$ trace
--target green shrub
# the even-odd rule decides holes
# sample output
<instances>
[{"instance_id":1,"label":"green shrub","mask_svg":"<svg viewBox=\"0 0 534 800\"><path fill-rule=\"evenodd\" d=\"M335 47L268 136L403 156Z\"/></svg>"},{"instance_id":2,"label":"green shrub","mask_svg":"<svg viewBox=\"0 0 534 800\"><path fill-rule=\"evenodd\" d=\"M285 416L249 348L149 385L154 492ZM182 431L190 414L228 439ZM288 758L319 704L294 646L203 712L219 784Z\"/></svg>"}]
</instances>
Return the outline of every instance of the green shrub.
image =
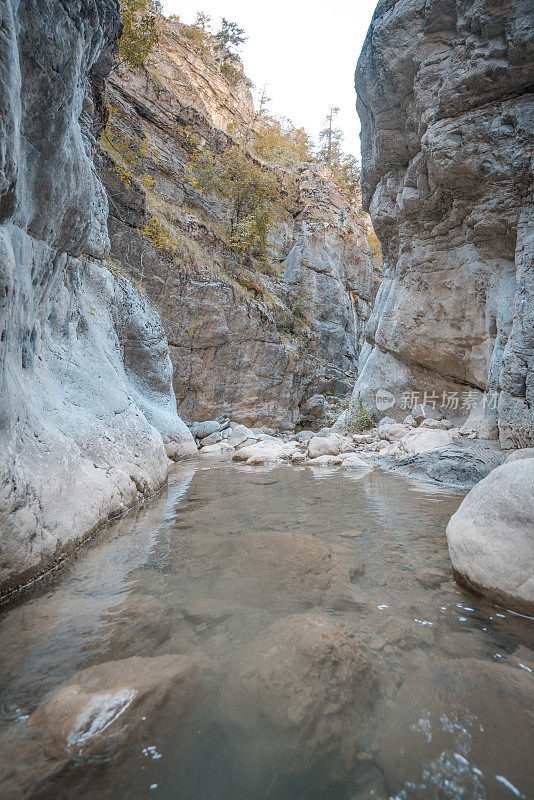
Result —
<instances>
[{"instance_id":1,"label":"green shrub","mask_svg":"<svg viewBox=\"0 0 534 800\"><path fill-rule=\"evenodd\" d=\"M351 397L334 405L334 409L337 414L344 414L346 428L349 433L361 433L373 427L374 423L371 406L363 399L360 393L355 397Z\"/></svg>"}]
</instances>

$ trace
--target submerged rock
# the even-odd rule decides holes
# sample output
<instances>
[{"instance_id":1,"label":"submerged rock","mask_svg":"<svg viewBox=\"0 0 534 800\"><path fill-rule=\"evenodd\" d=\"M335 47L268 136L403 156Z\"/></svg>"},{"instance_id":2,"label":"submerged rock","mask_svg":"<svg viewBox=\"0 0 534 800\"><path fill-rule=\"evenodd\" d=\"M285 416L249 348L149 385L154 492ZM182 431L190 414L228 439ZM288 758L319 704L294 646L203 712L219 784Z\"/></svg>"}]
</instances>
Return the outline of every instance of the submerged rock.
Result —
<instances>
[{"instance_id":1,"label":"submerged rock","mask_svg":"<svg viewBox=\"0 0 534 800\"><path fill-rule=\"evenodd\" d=\"M377 761L389 790L387 796L414 798L438 797L447 800L462 798L507 797L528 797L531 783L531 737L528 724L518 727L518 722L534 712L532 697L532 676L518 667L469 658L456 658L449 661L435 659L430 667L412 670L394 696L395 717L390 717L379 736ZM513 790L499 791L495 777L498 763L514 763L517 767ZM379 728L382 709L377 706L376 713Z\"/></svg>"},{"instance_id":2,"label":"submerged rock","mask_svg":"<svg viewBox=\"0 0 534 800\"><path fill-rule=\"evenodd\" d=\"M154 736L163 718L181 720L194 699L200 680L200 669L191 658L181 655L166 655L154 658L134 658L103 663L76 674L64 685L50 693L27 720L8 730L0 741L0 783L3 797L18 798L33 796L44 790L49 779L54 778L54 791L58 791L63 776L75 770L81 773L97 759L103 768L106 763L117 760L139 759L137 745L141 732L145 737Z\"/></svg>"},{"instance_id":3,"label":"submerged rock","mask_svg":"<svg viewBox=\"0 0 534 800\"><path fill-rule=\"evenodd\" d=\"M376 694L376 680L367 650L358 640L350 628L323 614L308 613L289 616L276 622L264 631L238 654L230 679L228 697L228 713L235 724L243 728L249 737L257 738L259 763L254 766L264 772L274 762L291 776L318 771L318 781L340 777L354 765L365 725Z\"/></svg>"},{"instance_id":4,"label":"submerged rock","mask_svg":"<svg viewBox=\"0 0 534 800\"><path fill-rule=\"evenodd\" d=\"M534 458L507 462L495 469L471 490L449 522L447 532L451 562L457 579L465 586L499 604L534 616Z\"/></svg>"}]
</instances>

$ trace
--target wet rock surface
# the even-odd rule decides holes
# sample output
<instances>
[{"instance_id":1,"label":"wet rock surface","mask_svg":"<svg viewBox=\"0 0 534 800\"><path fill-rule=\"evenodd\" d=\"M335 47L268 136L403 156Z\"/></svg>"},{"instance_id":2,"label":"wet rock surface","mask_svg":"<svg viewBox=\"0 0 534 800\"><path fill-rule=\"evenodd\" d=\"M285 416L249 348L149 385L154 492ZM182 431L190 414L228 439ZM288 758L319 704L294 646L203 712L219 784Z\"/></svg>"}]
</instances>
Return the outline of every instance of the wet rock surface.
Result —
<instances>
[{"instance_id":1,"label":"wet rock surface","mask_svg":"<svg viewBox=\"0 0 534 800\"><path fill-rule=\"evenodd\" d=\"M424 480L430 480L439 484L464 489L470 489L494 469L501 464L505 457L505 453L500 448L497 442L486 442L482 440L472 441L463 440L449 446L445 446L431 451L394 461L390 459L387 466L394 473Z\"/></svg>"},{"instance_id":2,"label":"wet rock surface","mask_svg":"<svg viewBox=\"0 0 534 800\"><path fill-rule=\"evenodd\" d=\"M268 628L239 654L230 677L229 704L236 709L237 725L255 736L257 750L262 753L262 769L267 771L269 761L295 778L300 773L323 772L319 781L327 785L333 778L328 773L328 765L333 759L336 780L343 779L342 770L351 771L376 693L376 680L367 650L355 637L354 632L326 615L310 613L286 617Z\"/></svg>"},{"instance_id":3,"label":"wet rock surface","mask_svg":"<svg viewBox=\"0 0 534 800\"><path fill-rule=\"evenodd\" d=\"M194 661L184 656L164 656L146 659L135 657L122 661L107 662L78 673L64 686L51 693L28 719L7 732L0 741L1 767L0 780L5 798L14 798L44 796L51 790L63 797L62 777L70 771L69 778L95 760L104 765L125 755L141 734L149 737L161 725L163 716L182 718L193 700L199 683L199 670ZM56 789L50 789L50 782L53 778Z\"/></svg>"},{"instance_id":4,"label":"wet rock surface","mask_svg":"<svg viewBox=\"0 0 534 800\"><path fill-rule=\"evenodd\" d=\"M518 741L511 723L522 703L526 702L529 714L534 710L530 694L533 677L525 671L514 669L497 663L491 664L468 658L460 659L451 664L437 658L435 665L435 674L431 677L415 669L399 689L396 698L401 710L399 722L404 734L399 737L399 728L385 729L381 735L378 763L385 774L390 796L405 793L407 797L441 796L452 799L463 795L477 797L485 794L489 797L521 796L530 785L529 762L529 742ZM503 748L514 754L519 768L513 781L495 771L495 757ZM495 693L500 698L493 711L487 708L487 692ZM446 697L452 692L458 701L454 709L447 709ZM407 766L414 778L411 787L405 778ZM483 732L479 720L484 717ZM493 744L497 739L500 743L498 747Z\"/></svg>"},{"instance_id":5,"label":"wet rock surface","mask_svg":"<svg viewBox=\"0 0 534 800\"><path fill-rule=\"evenodd\" d=\"M378 5L357 66L356 84L362 129L363 196L384 251L384 277L367 329L355 393L372 394L382 388L396 394L395 415L402 419L401 397L404 392L439 397L451 395L461 401L444 412L458 425L469 415L481 439L499 437L504 448L527 447L533 443L533 330L532 224L530 151L532 139L532 16L525 2L470 1L460 5L451 0L423 4L417 0L381 1ZM462 406L461 397L472 397L474 405Z\"/></svg>"}]
</instances>

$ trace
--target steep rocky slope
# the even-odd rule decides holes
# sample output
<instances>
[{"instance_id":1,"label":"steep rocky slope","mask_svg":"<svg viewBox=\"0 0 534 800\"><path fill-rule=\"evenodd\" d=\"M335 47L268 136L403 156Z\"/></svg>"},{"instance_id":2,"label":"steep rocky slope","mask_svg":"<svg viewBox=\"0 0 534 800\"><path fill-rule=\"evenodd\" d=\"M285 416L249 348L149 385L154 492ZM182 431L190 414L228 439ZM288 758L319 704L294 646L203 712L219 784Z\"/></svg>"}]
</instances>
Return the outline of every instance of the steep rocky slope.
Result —
<instances>
[{"instance_id":1,"label":"steep rocky slope","mask_svg":"<svg viewBox=\"0 0 534 800\"><path fill-rule=\"evenodd\" d=\"M109 227L113 257L139 282L160 311L169 341L179 413L189 420L209 419L225 412L238 422L288 428L320 420L329 407L324 395L339 398L349 394L354 383L355 367L379 275L380 260L368 244L373 232L368 217L331 182L318 164L303 163L289 171L253 160L286 187L289 210L270 235L270 246L277 269L260 271L237 265L224 227L229 203L211 193L200 194L191 183L190 163L196 146L219 154L236 144L244 154L261 124L243 75L233 86L220 71L214 54L184 36L184 28L158 17L160 40L146 68L133 69L124 63L111 73L107 98L112 111L111 137L106 143L102 175L110 197ZM141 144L125 186L123 154ZM163 247L145 235L147 220L165 233Z\"/></svg>"},{"instance_id":2,"label":"steep rocky slope","mask_svg":"<svg viewBox=\"0 0 534 800\"><path fill-rule=\"evenodd\" d=\"M165 479L170 456L196 451L191 435L176 414L166 342L157 314L126 280L113 277L104 260L108 250L106 196L92 163L94 107L100 102L103 79L111 67L119 23L116 0L80 0L76 3L7 0L0 5L0 286L1 373L0 382L0 586L5 589L47 567L104 520L157 489Z\"/></svg>"},{"instance_id":3,"label":"steep rocky slope","mask_svg":"<svg viewBox=\"0 0 534 800\"><path fill-rule=\"evenodd\" d=\"M469 425L484 437L499 437L503 448L527 446L534 443L534 295L532 181L533 102L532 15L528 2L485 0L380 0L373 18L356 71L358 110L362 123L363 195L384 250L384 277L369 324L355 392L374 394L381 387L395 395L397 405L387 413L403 416L408 412L406 400L415 391L420 403L427 396L446 416L461 422L470 416Z\"/></svg>"}]
</instances>

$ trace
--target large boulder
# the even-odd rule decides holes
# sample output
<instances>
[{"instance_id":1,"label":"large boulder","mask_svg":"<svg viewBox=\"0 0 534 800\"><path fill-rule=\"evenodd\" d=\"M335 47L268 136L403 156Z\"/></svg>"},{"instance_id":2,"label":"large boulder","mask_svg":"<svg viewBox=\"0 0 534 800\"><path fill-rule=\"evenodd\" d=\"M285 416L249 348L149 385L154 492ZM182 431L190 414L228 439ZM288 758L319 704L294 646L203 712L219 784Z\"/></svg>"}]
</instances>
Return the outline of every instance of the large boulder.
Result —
<instances>
[{"instance_id":1,"label":"large boulder","mask_svg":"<svg viewBox=\"0 0 534 800\"><path fill-rule=\"evenodd\" d=\"M137 749L141 731L145 740L157 735L164 714L168 719L182 720L199 687L200 671L195 661L183 655L166 655L155 658L134 658L103 663L76 674L62 686L48 694L28 719L7 730L0 742L0 783L3 797L18 798L46 795L47 781L53 777L55 790L64 775L73 771L81 771L99 761L101 770L104 764L120 759L138 758Z\"/></svg>"},{"instance_id":2,"label":"large boulder","mask_svg":"<svg viewBox=\"0 0 534 800\"><path fill-rule=\"evenodd\" d=\"M332 432L325 436L316 436L308 441L308 454L309 458L316 458L321 456L330 455L334 456L340 453L349 452L354 449L354 444L351 438L342 435L337 433Z\"/></svg>"},{"instance_id":3,"label":"large boulder","mask_svg":"<svg viewBox=\"0 0 534 800\"><path fill-rule=\"evenodd\" d=\"M355 453L349 453L342 457L342 461L341 463L342 469L353 470L363 470L370 471L374 469L374 465L369 463L362 459Z\"/></svg>"},{"instance_id":4,"label":"large boulder","mask_svg":"<svg viewBox=\"0 0 534 800\"><path fill-rule=\"evenodd\" d=\"M460 583L497 603L526 614L534 614L534 457L506 463L497 468L471 490L449 522L447 529L450 557L455 575Z\"/></svg>"},{"instance_id":5,"label":"large boulder","mask_svg":"<svg viewBox=\"0 0 534 800\"><path fill-rule=\"evenodd\" d=\"M237 462L246 462L252 465L256 464L275 463L279 462L284 456L290 457L293 448L281 439L268 439L242 447L235 452L232 459Z\"/></svg>"},{"instance_id":6,"label":"large boulder","mask_svg":"<svg viewBox=\"0 0 534 800\"><path fill-rule=\"evenodd\" d=\"M509 462L518 460L522 460L528 458L534 458L534 448L523 448L518 450L517 450L512 453L506 458L506 462Z\"/></svg>"},{"instance_id":7,"label":"large boulder","mask_svg":"<svg viewBox=\"0 0 534 800\"><path fill-rule=\"evenodd\" d=\"M411 431L411 426L400 423L385 423L387 424L380 423L378 430L378 438L384 440L391 442L398 441Z\"/></svg>"},{"instance_id":8,"label":"large boulder","mask_svg":"<svg viewBox=\"0 0 534 800\"><path fill-rule=\"evenodd\" d=\"M208 437L213 434L223 430L223 425L216 420L203 421L205 422L193 423L190 427L193 434L197 439L201 440Z\"/></svg>"},{"instance_id":9,"label":"large boulder","mask_svg":"<svg viewBox=\"0 0 534 800\"><path fill-rule=\"evenodd\" d=\"M309 458L313 459L324 456L337 456L339 453L339 444L333 437L314 437L308 441L308 454Z\"/></svg>"},{"instance_id":10,"label":"large boulder","mask_svg":"<svg viewBox=\"0 0 534 800\"><path fill-rule=\"evenodd\" d=\"M397 453L398 457L402 458L432 451L438 448L448 446L457 441L460 437L459 433L456 429L450 430L445 430L425 428L419 427L403 436L399 442Z\"/></svg>"},{"instance_id":11,"label":"large boulder","mask_svg":"<svg viewBox=\"0 0 534 800\"><path fill-rule=\"evenodd\" d=\"M253 768L268 771L275 763L276 769L294 776L317 769L319 781L328 780L328 772L338 777L353 766L376 692L376 680L368 653L352 631L330 616L311 612L286 617L271 625L238 654L230 677L228 700L229 713L234 722L246 732L245 742L251 737L257 741L258 762Z\"/></svg>"},{"instance_id":12,"label":"large boulder","mask_svg":"<svg viewBox=\"0 0 534 800\"><path fill-rule=\"evenodd\" d=\"M460 441L449 446L443 446L435 450L428 451L397 460L387 466L389 470L401 475L465 490L470 489L502 463L504 455L497 443L470 439Z\"/></svg>"}]
</instances>

